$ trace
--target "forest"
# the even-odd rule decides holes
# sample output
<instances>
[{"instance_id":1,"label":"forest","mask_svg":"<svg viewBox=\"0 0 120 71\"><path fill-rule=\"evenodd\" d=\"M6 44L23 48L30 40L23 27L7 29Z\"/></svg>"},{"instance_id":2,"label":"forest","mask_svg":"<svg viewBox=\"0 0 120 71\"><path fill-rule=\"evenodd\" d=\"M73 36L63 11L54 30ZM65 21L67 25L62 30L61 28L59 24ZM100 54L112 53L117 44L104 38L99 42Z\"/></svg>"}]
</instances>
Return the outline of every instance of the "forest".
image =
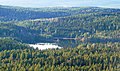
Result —
<instances>
[{"instance_id":1,"label":"forest","mask_svg":"<svg viewBox=\"0 0 120 71\"><path fill-rule=\"evenodd\" d=\"M120 69L120 44L118 43L109 43L103 44L99 43L93 44L82 44L78 46L75 48L71 48L55 49L41 50L30 48L26 45L16 41L14 39L8 38L1 38L0 41L1 41L0 44L2 50L0 50L0 70L3 71L119 71ZM15 43L15 44L13 43L14 41ZM4 46L3 44L4 42Z\"/></svg>"},{"instance_id":2,"label":"forest","mask_svg":"<svg viewBox=\"0 0 120 71\"><path fill-rule=\"evenodd\" d=\"M41 8L26 8L20 7L4 6L0 5L0 71L120 71L120 9L107 8L91 7L67 7ZM72 48L71 48L67 45L66 48L58 49L52 49L42 50L34 49L27 44L32 44L42 42L42 43L47 42L53 42L57 40L58 39L59 39L63 41L66 39L70 39L79 40L80 42L76 47ZM66 42L61 43L64 44L69 44Z\"/></svg>"},{"instance_id":3,"label":"forest","mask_svg":"<svg viewBox=\"0 0 120 71\"><path fill-rule=\"evenodd\" d=\"M1 18L0 21L0 37L11 37L16 39L24 43L34 43L50 41L54 40L56 38L77 38L84 42L89 42L93 43L98 42L120 42L120 9L99 8L98 7L82 8L77 7L69 8L47 8L39 9L25 8L7 7L1 6L0 11L3 13L0 13ZM40 15L38 14L42 12L43 12L42 15ZM52 14L52 15L45 14L47 13L45 12ZM45 15L49 16L51 17L45 17ZM36 14L30 14L33 13L33 12ZM31 17L34 16L35 18ZM9 18L10 20L6 19ZM39 13L36 13L37 12ZM30 15L30 18L29 16ZM17 17L18 16L20 17ZM39 16L41 17L38 17ZM20 18L21 17L23 18Z\"/></svg>"}]
</instances>

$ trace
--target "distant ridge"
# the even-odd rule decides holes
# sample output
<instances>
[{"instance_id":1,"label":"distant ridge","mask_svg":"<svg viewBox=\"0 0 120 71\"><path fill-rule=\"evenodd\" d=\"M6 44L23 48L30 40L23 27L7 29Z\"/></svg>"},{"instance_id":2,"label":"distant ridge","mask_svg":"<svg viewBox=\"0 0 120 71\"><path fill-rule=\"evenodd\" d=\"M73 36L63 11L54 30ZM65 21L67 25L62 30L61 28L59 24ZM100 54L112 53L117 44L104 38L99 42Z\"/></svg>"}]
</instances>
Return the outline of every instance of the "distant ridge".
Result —
<instances>
[{"instance_id":1,"label":"distant ridge","mask_svg":"<svg viewBox=\"0 0 120 71\"><path fill-rule=\"evenodd\" d=\"M1 11L0 16L0 21L20 21L27 20L36 19L45 18L49 18L64 17L73 15L82 14L90 13L94 12L98 12L97 10L101 11L102 13L103 11L107 12L120 10L120 9L113 9L107 8L91 7L55 7L51 8L47 7L43 8L26 8L22 7L10 6L6 6L0 5L0 13Z\"/></svg>"},{"instance_id":2,"label":"distant ridge","mask_svg":"<svg viewBox=\"0 0 120 71\"><path fill-rule=\"evenodd\" d=\"M103 8L95 7L78 7L60 8L23 8L17 7L3 6L1 7L0 8L0 35L1 33L0 37L12 37L22 41L26 43L33 43L42 41L42 42L54 40L54 38L57 38L57 40L60 38L81 38L78 40L81 40L85 42L109 42L107 41L116 42L120 42L119 26L120 10L120 9ZM102 36L99 36L100 35Z\"/></svg>"}]
</instances>

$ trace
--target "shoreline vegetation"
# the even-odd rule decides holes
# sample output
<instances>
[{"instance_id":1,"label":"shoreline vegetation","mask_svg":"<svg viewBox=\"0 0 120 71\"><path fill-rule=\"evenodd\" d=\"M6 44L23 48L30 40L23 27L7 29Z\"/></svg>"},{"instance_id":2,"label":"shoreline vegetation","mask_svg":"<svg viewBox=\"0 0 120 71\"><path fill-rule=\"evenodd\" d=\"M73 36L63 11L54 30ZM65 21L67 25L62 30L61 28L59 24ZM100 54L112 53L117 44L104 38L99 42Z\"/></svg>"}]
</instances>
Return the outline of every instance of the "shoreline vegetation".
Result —
<instances>
[{"instance_id":1,"label":"shoreline vegetation","mask_svg":"<svg viewBox=\"0 0 120 71\"><path fill-rule=\"evenodd\" d=\"M30 48L32 47L27 46L13 40L9 39L0 39L0 49L2 49L0 52L0 70L5 71L27 71L25 70L30 71L119 71L120 69L120 44L118 43L102 43L86 44L82 44L74 48L70 48L54 49L41 50ZM18 46L19 44L19 48Z\"/></svg>"}]
</instances>

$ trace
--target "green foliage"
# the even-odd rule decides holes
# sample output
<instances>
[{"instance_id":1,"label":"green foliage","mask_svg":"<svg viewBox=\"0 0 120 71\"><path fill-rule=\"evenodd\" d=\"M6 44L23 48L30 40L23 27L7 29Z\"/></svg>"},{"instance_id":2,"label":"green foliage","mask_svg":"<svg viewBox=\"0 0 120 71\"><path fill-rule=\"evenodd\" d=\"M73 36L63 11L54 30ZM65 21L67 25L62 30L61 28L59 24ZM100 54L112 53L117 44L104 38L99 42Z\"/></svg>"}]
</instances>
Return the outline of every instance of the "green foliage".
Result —
<instances>
[{"instance_id":1,"label":"green foliage","mask_svg":"<svg viewBox=\"0 0 120 71\"><path fill-rule=\"evenodd\" d=\"M67 15L63 15L59 17L50 16L53 18L46 17L48 18L40 18L40 19L36 17L38 19L28 20L20 21L2 22L0 24L0 37L11 37L16 38L22 41L22 42L29 43L44 42L53 41L55 37L56 38L78 38L83 42L95 42L93 43L100 42L120 42L120 35L119 37L120 29L120 15L119 13L120 9L115 9L97 8L92 7L90 8L53 8L37 9L31 9L35 11L38 10L37 12L42 11L47 12L51 14L54 14L50 12L58 12L57 14L62 14L58 11L63 12L65 12L64 11L71 14L72 15L65 16ZM26 10L20 8L20 10L24 10L26 13ZM15 12L19 12L19 9L18 11ZM24 18L23 15L22 17ZM13 7L12 9L14 9ZM17 16L19 16L18 14Z\"/></svg>"},{"instance_id":2,"label":"green foliage","mask_svg":"<svg viewBox=\"0 0 120 71\"><path fill-rule=\"evenodd\" d=\"M0 52L0 70L7 71L5 70L14 71L12 70L25 71L27 70L32 71L119 71L120 69L120 44L118 43L109 43L105 44L87 44L86 46L82 45L78 46L82 48L67 48L51 50L45 50L41 51L41 50L28 49L6 50Z\"/></svg>"},{"instance_id":3,"label":"green foliage","mask_svg":"<svg viewBox=\"0 0 120 71\"><path fill-rule=\"evenodd\" d=\"M38 8L34 9L32 8L10 7L4 6L0 6L0 59L0 71L120 71L120 43L119 45L120 39L120 9L110 9L93 7L81 8L76 7L70 8ZM61 39L65 42L65 39L72 39L79 40L84 43L74 48L52 49L44 50L42 51L37 49L33 49L26 45L19 42L17 41L25 42L23 43L51 42L56 40L57 39ZM67 40L66 42L62 43L63 44L68 44ZM10 38L3 38L5 37L12 37ZM112 43L107 43L110 42Z\"/></svg>"},{"instance_id":4,"label":"green foliage","mask_svg":"<svg viewBox=\"0 0 120 71\"><path fill-rule=\"evenodd\" d=\"M9 50L11 50L15 49L13 50L20 49L24 49L28 48L29 49L28 47L30 47L25 44L23 44L14 40L13 38L0 38L0 51Z\"/></svg>"}]
</instances>

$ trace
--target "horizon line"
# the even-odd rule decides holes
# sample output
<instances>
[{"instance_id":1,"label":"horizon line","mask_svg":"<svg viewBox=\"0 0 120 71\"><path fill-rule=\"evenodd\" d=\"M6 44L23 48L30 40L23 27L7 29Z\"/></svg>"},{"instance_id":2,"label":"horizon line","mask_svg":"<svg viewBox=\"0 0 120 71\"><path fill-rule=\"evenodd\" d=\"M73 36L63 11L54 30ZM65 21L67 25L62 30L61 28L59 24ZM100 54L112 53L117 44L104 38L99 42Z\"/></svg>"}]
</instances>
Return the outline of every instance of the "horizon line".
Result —
<instances>
[{"instance_id":1,"label":"horizon line","mask_svg":"<svg viewBox=\"0 0 120 71\"><path fill-rule=\"evenodd\" d=\"M4 5L0 4L0 6L13 7L28 8L86 8L89 7L87 8L92 7L96 8L94 7L99 8L105 8L116 9L120 9L120 8L112 7L100 6L47 6L35 7L27 6L23 6L11 5Z\"/></svg>"}]
</instances>

